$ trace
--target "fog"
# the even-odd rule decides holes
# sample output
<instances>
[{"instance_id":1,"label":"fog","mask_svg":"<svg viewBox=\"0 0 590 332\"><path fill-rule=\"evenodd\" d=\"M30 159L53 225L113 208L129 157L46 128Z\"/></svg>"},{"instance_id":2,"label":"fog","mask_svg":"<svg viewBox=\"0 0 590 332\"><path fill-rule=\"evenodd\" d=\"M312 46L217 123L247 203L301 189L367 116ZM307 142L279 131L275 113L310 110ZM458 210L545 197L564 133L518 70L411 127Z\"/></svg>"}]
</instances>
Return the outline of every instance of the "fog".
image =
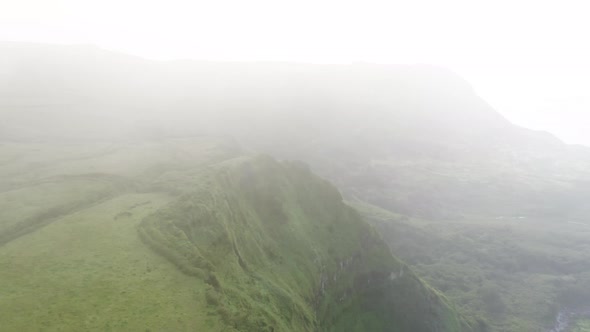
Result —
<instances>
[{"instance_id":1,"label":"fog","mask_svg":"<svg viewBox=\"0 0 590 332\"><path fill-rule=\"evenodd\" d=\"M357 296L372 304L357 310L352 319L376 312L371 305L384 301L405 309L407 301L416 301L412 316L393 310L361 324L381 324L384 328L360 327L364 331L395 331L403 323L403 331L430 331L444 321L429 316L432 298L439 296L417 278L422 278L465 308L456 309L442 300L438 308L461 323L445 326L442 331L545 331L587 324L588 286L588 196L590 192L590 148L566 144L552 134L515 125L482 97L469 81L446 67L420 64L316 64L250 61L153 60L93 46L7 42L0 44L0 161L0 263L10 267L1 271L14 285L11 297L0 300L0 312L9 315L9 330L24 330L45 325L73 330L102 328L112 322L135 329L192 330L187 324L206 331L225 331L229 325L240 331L259 331L259 326L295 324L280 331L329 330L334 322L318 316L311 326L307 319L289 320L292 314L305 314L321 300L329 311L349 305L332 297ZM298 305L289 309L259 308L259 316L243 316L257 305L260 288L274 301L293 289L303 292ZM96 306L79 309L80 315L96 317L89 321L72 316L65 322L27 304L34 298L50 311L65 314L86 298ZM145 292L154 301L169 301L152 310L162 313L175 308L183 319L146 319ZM219 318L217 325L191 311L193 307ZM22 319L22 312L45 319L42 324ZM96 310L105 301L120 310ZM128 306L138 311L132 319L124 314ZM180 274L191 282L168 282ZM364 293L361 285L373 285L375 293ZM26 284L18 284L19 273L27 274ZM73 294L60 281L77 285ZM174 296L196 288L188 298ZM31 286L46 292L33 297ZM546 121L539 113L532 119Z\"/></svg>"},{"instance_id":2,"label":"fog","mask_svg":"<svg viewBox=\"0 0 590 332\"><path fill-rule=\"evenodd\" d=\"M588 27L583 4L522 1L311 2L239 1L198 2L26 0L0 6L0 326L1 331L59 330L64 331L363 332L584 332L590 325L590 143L587 109L590 105L588 51L583 41Z\"/></svg>"},{"instance_id":3,"label":"fog","mask_svg":"<svg viewBox=\"0 0 590 332\"><path fill-rule=\"evenodd\" d=\"M590 144L585 124L589 98L587 91L589 68L586 60L590 51L584 41L589 22L585 19L585 3L580 1L496 1L492 3L480 1L410 1L404 2L300 1L296 3L271 1L224 1L206 2L172 1L165 4L155 1L55 1L26 0L3 4L0 13L0 40L57 43L84 43L153 59L184 59L238 61L254 61L265 60L313 63L340 63L363 62L392 64L423 63L449 68L471 82L479 94L509 119L523 126L550 131L569 143Z\"/></svg>"}]
</instances>

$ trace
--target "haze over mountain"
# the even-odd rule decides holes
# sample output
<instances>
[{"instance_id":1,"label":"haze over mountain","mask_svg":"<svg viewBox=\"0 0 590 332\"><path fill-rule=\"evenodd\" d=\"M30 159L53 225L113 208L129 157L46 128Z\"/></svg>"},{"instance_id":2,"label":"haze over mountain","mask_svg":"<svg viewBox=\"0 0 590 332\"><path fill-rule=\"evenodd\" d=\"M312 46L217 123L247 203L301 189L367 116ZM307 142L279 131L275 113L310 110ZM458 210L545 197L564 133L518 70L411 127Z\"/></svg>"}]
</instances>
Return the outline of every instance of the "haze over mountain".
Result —
<instances>
[{"instance_id":1,"label":"haze over mountain","mask_svg":"<svg viewBox=\"0 0 590 332\"><path fill-rule=\"evenodd\" d=\"M511 121L526 127L548 130L567 142L590 145L587 127L590 100L587 90L590 67L586 64L590 51L583 42L590 27L585 14L587 9L584 2L575 0L563 2L519 0L489 2L460 0L438 1L431 0L401 1L321 1L302 0L295 3L264 0L241 1L225 0L212 2L176 0L166 2L127 0L82 1L78 0L22 0L5 4L0 12L0 40L70 44L82 43L98 45L103 48L160 60L188 59L234 61L288 61L304 63L428 63L450 68L468 80L480 95Z\"/></svg>"},{"instance_id":2,"label":"haze over mountain","mask_svg":"<svg viewBox=\"0 0 590 332\"><path fill-rule=\"evenodd\" d=\"M154 62L85 46L59 46L8 44L3 47L2 60L4 71L1 94L4 106L3 137L11 139L96 139L103 140L174 136L221 135L234 137L244 146L285 158L306 160L321 174L331 179L345 192L384 207L412 214L445 216L484 212L491 215L555 215L576 218L586 206L577 198L587 192L589 150L564 144L550 134L524 129L511 124L474 93L467 82L445 69L430 66L356 65L313 65L274 63Z\"/></svg>"},{"instance_id":3,"label":"haze over mountain","mask_svg":"<svg viewBox=\"0 0 590 332\"><path fill-rule=\"evenodd\" d=\"M568 145L548 133L514 126L475 93L468 82L445 68L423 65L320 65L268 62L153 61L85 46L7 43L0 45L0 136L5 164L0 186L8 213L0 233L0 243L6 243L5 262L11 262L19 250L32 249L37 257L43 249L30 244L60 238L79 212L99 230L104 214L112 225L128 220L120 238L103 229L102 239L117 238L117 246L138 242L136 227L146 248L133 250L150 268L132 255L115 260L131 277L151 273L153 264L166 281L177 269L185 274L181 286L196 284L194 308L200 313L187 321L184 310L177 326L262 330L389 331L539 331L551 328L557 315L590 304L587 227L589 212L585 199L590 192L590 148ZM390 255L380 238L418 273L400 272L404 263ZM140 315L121 319L119 327L143 327ZM309 164L310 170L300 164L250 156L258 153ZM87 323L94 328L106 323L104 315ZM147 247L166 259L167 266L146 252ZM313 172L333 182L337 190L316 177ZM343 278L345 260L355 261ZM73 327L85 328L75 317L69 317ZM360 211L371 228L342 199ZM450 301L422 281L440 288ZM67 277L82 283L85 279L72 274ZM166 283L170 293L181 291ZM305 267L305 274L291 264ZM30 204L18 203L28 196ZM26 292L20 285L15 294Z\"/></svg>"},{"instance_id":4,"label":"haze over mountain","mask_svg":"<svg viewBox=\"0 0 590 332\"><path fill-rule=\"evenodd\" d=\"M196 81L184 74L184 63L174 68L85 47L64 48L33 45L11 45L1 53L4 76L0 95L3 117L0 146L0 260L3 283L0 312L5 330L51 329L84 330L312 331L475 331L480 323L474 318L465 319L445 297L423 282L404 263L395 258L379 235L354 209L344 203L341 195L332 185L312 174L308 167L298 162L280 163L267 156L255 156L242 148L228 130L251 131L237 125L239 112L219 113L221 105L195 113L192 107L222 97L220 87L210 86L208 79L218 80L217 73ZM237 107L240 99L255 95L246 91L229 104ZM194 73L210 68L210 64L195 64ZM190 93L196 88L202 89L200 96Z\"/></svg>"}]
</instances>

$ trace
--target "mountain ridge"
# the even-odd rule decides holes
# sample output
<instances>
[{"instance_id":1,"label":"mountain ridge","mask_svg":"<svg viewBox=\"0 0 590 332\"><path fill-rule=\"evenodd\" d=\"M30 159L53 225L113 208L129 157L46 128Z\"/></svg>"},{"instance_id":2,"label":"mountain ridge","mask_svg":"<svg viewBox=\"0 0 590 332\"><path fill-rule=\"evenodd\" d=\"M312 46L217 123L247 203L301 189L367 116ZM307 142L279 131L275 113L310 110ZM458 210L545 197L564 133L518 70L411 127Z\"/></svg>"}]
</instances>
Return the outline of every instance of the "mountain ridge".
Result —
<instances>
[{"instance_id":1,"label":"mountain ridge","mask_svg":"<svg viewBox=\"0 0 590 332\"><path fill-rule=\"evenodd\" d=\"M342 203L342 198L335 188L316 177L303 164L288 162L278 163L269 157L260 156L225 162L212 176L201 180L198 189L144 220L139 229L141 237L150 247L179 266L181 270L208 284L207 301L230 330L245 331L471 331L471 327L460 318L442 296L423 284L408 267L391 256L389 250L369 225L351 208Z\"/></svg>"}]
</instances>

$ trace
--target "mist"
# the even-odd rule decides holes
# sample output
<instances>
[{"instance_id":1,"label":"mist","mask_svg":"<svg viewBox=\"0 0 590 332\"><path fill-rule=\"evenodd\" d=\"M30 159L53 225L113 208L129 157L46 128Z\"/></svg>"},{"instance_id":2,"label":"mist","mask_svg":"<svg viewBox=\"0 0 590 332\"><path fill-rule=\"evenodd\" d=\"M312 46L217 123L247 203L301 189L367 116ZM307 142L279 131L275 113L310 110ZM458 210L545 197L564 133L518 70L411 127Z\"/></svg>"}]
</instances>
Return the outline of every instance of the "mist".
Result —
<instances>
[{"instance_id":1,"label":"mist","mask_svg":"<svg viewBox=\"0 0 590 332\"><path fill-rule=\"evenodd\" d=\"M156 2L104 1L97 3L62 0L50 2L28 0L4 6L0 18L0 40L68 44L91 44L107 49L157 60L274 61L309 63L350 63L359 62L389 64L431 64L450 69L469 81L483 98L508 119L522 126L551 132L569 143L586 144L590 142L583 125L588 104L587 86L589 50L582 42L588 29L584 4L576 1L561 3L521 1L500 1L492 4L458 0L442 4L432 1L397 3L373 1L369 4L323 1L319 3L305 1L292 4L257 1L246 5L240 2L190 3L178 0L165 6Z\"/></svg>"},{"instance_id":2,"label":"mist","mask_svg":"<svg viewBox=\"0 0 590 332\"><path fill-rule=\"evenodd\" d=\"M113 2L90 3L62 0L49 3L29 0L9 5L0 12L0 311L3 331L56 330L69 331L458 332L518 331L585 332L590 324L590 206L590 137L587 132L588 82L587 49L580 43L587 28L581 5L502 1L492 4L459 1L402 3L306 2L292 4L261 1L200 3Z\"/></svg>"}]
</instances>

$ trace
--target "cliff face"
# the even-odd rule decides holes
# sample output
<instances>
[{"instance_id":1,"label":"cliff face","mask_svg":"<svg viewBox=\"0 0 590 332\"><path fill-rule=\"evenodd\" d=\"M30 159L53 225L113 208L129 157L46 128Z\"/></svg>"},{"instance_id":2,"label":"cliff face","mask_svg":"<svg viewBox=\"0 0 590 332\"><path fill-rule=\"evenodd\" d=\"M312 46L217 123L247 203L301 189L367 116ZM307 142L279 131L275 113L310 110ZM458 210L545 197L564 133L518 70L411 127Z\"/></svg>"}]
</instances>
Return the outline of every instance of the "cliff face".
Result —
<instances>
[{"instance_id":1,"label":"cliff face","mask_svg":"<svg viewBox=\"0 0 590 332\"><path fill-rule=\"evenodd\" d=\"M139 229L140 235L146 244L175 263L182 271L197 278L196 282L208 283L205 296L212 312L231 330L244 331L468 331L469 327L459 317L443 298L417 278L406 266L391 255L388 248L354 210L343 203L339 192L329 184L313 175L306 167L295 163L280 163L266 157L228 161L198 181L196 190L144 220Z\"/></svg>"}]
</instances>

